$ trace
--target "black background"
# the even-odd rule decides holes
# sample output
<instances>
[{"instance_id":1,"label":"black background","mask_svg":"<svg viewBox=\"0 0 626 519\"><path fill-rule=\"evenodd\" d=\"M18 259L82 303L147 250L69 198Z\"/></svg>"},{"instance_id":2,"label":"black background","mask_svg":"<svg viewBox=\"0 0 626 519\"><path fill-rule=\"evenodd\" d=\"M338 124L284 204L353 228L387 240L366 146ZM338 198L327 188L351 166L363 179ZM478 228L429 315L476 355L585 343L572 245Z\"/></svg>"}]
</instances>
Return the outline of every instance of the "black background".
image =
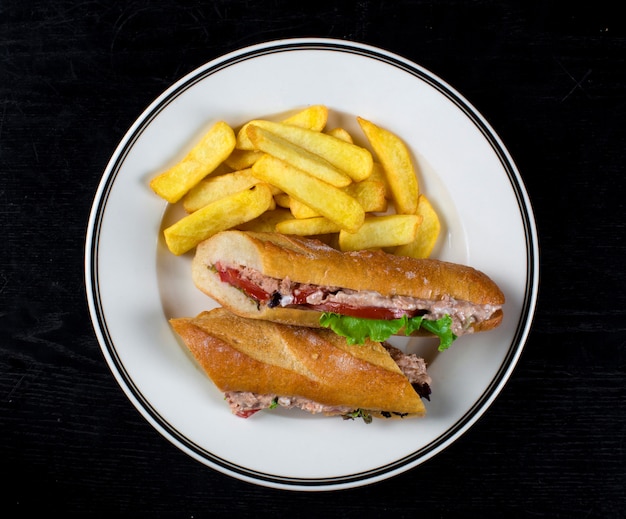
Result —
<instances>
[{"instance_id":1,"label":"black background","mask_svg":"<svg viewBox=\"0 0 626 519\"><path fill-rule=\"evenodd\" d=\"M360 517L373 512L394 517L522 516L527 517L626 517L626 354L624 242L624 125L626 121L626 35L624 19L608 2L475 1L249 1L180 2L30 1L0 0L0 418L1 516L18 516L38 507L61 515L131 517L275 516L290 513L306 516ZM213 471L178 450L151 427L126 398L105 363L89 319L83 278L84 244L88 214L101 175L118 142L149 103L175 81L211 59L247 45L280 38L309 36L348 39L381 47L419 63L458 89L490 122L516 160L534 206L541 248L541 279L538 308L527 346L509 383L484 416L454 444L421 466L385 482L351 490L319 493L286 492L248 484Z\"/></svg>"}]
</instances>

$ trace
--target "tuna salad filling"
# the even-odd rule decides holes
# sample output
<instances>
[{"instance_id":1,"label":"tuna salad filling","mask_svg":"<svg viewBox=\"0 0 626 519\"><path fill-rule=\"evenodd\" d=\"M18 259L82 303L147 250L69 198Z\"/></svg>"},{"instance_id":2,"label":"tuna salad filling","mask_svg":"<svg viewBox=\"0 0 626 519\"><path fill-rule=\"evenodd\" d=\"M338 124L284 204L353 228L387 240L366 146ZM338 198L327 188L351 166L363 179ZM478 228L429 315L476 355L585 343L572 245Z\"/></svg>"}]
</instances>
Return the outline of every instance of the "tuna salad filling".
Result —
<instances>
[{"instance_id":1,"label":"tuna salad filling","mask_svg":"<svg viewBox=\"0 0 626 519\"><path fill-rule=\"evenodd\" d=\"M358 291L336 287L305 284L293 282L288 278L282 280L266 276L254 269L248 267L230 268L217 263L213 268L218 272L220 279L240 289L260 305L266 305L271 308L278 307L299 307L371 319L395 319L405 316L413 317L418 315L427 320L435 321L447 315L452 319L451 331L457 336L473 332L472 324L487 320L497 311L501 309L501 305L480 305L446 296L438 300L429 300L406 296L385 296L375 291Z\"/></svg>"},{"instance_id":2,"label":"tuna salad filling","mask_svg":"<svg viewBox=\"0 0 626 519\"><path fill-rule=\"evenodd\" d=\"M298 396L286 396L238 391L225 392L225 398L233 413L238 416L246 418L261 410L279 407L290 408L298 408L313 414L321 413L329 415L343 415L346 419L361 417L368 421L368 415L367 410L359 410L346 406L336 406L326 405ZM431 392L430 385L432 381L426 370L426 362L415 354L406 354L399 349L388 344L382 343L389 352L392 358L420 396L429 400ZM383 414L385 416L400 415L391 411Z\"/></svg>"}]
</instances>

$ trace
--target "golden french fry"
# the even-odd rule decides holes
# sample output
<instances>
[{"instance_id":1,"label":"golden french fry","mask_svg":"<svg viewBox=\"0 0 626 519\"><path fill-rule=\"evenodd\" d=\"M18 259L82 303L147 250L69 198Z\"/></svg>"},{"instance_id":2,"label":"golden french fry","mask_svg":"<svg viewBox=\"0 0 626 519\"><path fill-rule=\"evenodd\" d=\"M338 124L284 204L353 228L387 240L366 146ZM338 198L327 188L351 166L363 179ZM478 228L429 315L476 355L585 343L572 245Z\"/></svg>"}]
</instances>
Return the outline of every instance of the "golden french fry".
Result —
<instances>
[{"instance_id":1,"label":"golden french fry","mask_svg":"<svg viewBox=\"0 0 626 519\"><path fill-rule=\"evenodd\" d=\"M229 173L232 173L234 170L228 166L225 162L223 162L217 166L210 174L210 177L213 177Z\"/></svg>"},{"instance_id":2,"label":"golden french fry","mask_svg":"<svg viewBox=\"0 0 626 519\"><path fill-rule=\"evenodd\" d=\"M269 131L295 145L321 157L355 181L361 181L371 176L373 160L372 155L367 149L324 133L287 124L268 121L250 123Z\"/></svg>"},{"instance_id":3,"label":"golden french fry","mask_svg":"<svg viewBox=\"0 0 626 519\"><path fill-rule=\"evenodd\" d=\"M385 188L383 183L379 181L366 180L361 182L351 184L341 189L357 200L363 208L366 213L371 212L383 212L387 210L387 201L385 197ZM289 207L292 213L295 218L310 218L320 216L310 206L297 200L291 199Z\"/></svg>"},{"instance_id":4,"label":"golden french fry","mask_svg":"<svg viewBox=\"0 0 626 519\"><path fill-rule=\"evenodd\" d=\"M291 212L287 209L279 207L273 210L269 210L263 213L254 219L237 226L237 229L246 231L267 232L277 232L276 229L277 225L281 222L293 219Z\"/></svg>"},{"instance_id":5,"label":"golden french fry","mask_svg":"<svg viewBox=\"0 0 626 519\"><path fill-rule=\"evenodd\" d=\"M185 211L189 213L193 212L219 199L246 189L261 182L260 180L252 175L252 170L250 168L225 174L219 176L211 177L202 180L187 193L182 200ZM272 189L272 194L278 194L278 189Z\"/></svg>"},{"instance_id":6,"label":"golden french fry","mask_svg":"<svg viewBox=\"0 0 626 519\"><path fill-rule=\"evenodd\" d=\"M252 220L272 207L273 201L271 190L268 185L261 183L239 192L225 197L210 204L181 219L164 230L165 241L170 251L176 255L181 255L190 250L202 241L219 232Z\"/></svg>"},{"instance_id":7,"label":"golden french fry","mask_svg":"<svg viewBox=\"0 0 626 519\"><path fill-rule=\"evenodd\" d=\"M383 183L378 181L369 180L353 183L343 189L348 194L356 199L361 205L366 212L383 212L387 210L387 201L385 197L385 187Z\"/></svg>"},{"instance_id":8,"label":"golden french fry","mask_svg":"<svg viewBox=\"0 0 626 519\"><path fill-rule=\"evenodd\" d=\"M417 210L417 203L419 188L416 174L408 148L400 138L391 132L379 127L373 123L360 117L356 117L358 122L371 145L385 172L396 208L397 214L415 214Z\"/></svg>"},{"instance_id":9,"label":"golden french fry","mask_svg":"<svg viewBox=\"0 0 626 519\"><path fill-rule=\"evenodd\" d=\"M418 201L417 215L421 215L423 219L415 239L410 243L396 247L392 252L397 255L418 258L427 258L430 256L439 236L441 227L439 217L430 202L424 194L420 194Z\"/></svg>"},{"instance_id":10,"label":"golden french fry","mask_svg":"<svg viewBox=\"0 0 626 519\"><path fill-rule=\"evenodd\" d=\"M291 234L303 236L310 236L314 235L336 233L341 230L340 226L325 217L318 216L318 217L299 219L294 218L277 223L275 228L277 232L284 234Z\"/></svg>"},{"instance_id":11,"label":"golden french fry","mask_svg":"<svg viewBox=\"0 0 626 519\"><path fill-rule=\"evenodd\" d=\"M234 149L228 157L224 161L227 166L236 171L250 168L264 153L256 150L244 150Z\"/></svg>"},{"instance_id":12,"label":"golden french fry","mask_svg":"<svg viewBox=\"0 0 626 519\"><path fill-rule=\"evenodd\" d=\"M340 139L346 142L354 143L353 139L349 132L343 128L339 127L324 132L332 136Z\"/></svg>"},{"instance_id":13,"label":"golden french fry","mask_svg":"<svg viewBox=\"0 0 626 519\"><path fill-rule=\"evenodd\" d=\"M284 123L304 128L308 128L314 131L322 131L326 125L328 117L328 108L323 105L312 105L281 121Z\"/></svg>"},{"instance_id":14,"label":"golden french fry","mask_svg":"<svg viewBox=\"0 0 626 519\"><path fill-rule=\"evenodd\" d=\"M155 193L171 203L176 203L194 186L201 180L216 169L230 154L234 148L236 140L234 132L227 123L220 121L213 125L210 129L179 163L152 179L150 186Z\"/></svg>"},{"instance_id":15,"label":"golden french fry","mask_svg":"<svg viewBox=\"0 0 626 519\"><path fill-rule=\"evenodd\" d=\"M281 191L278 194L274 195L275 202L279 207L283 208L290 209L292 200L288 194Z\"/></svg>"},{"instance_id":16,"label":"golden french fry","mask_svg":"<svg viewBox=\"0 0 626 519\"><path fill-rule=\"evenodd\" d=\"M326 106L322 105L313 105L283 120L283 123L291 125L310 129L319 132L325 127L328 116L328 110ZM263 125L264 121L257 119L248 122L242 126L237 134L237 141L236 148L242 150L253 150L253 146L247 134L247 126L250 124Z\"/></svg>"},{"instance_id":17,"label":"golden french fry","mask_svg":"<svg viewBox=\"0 0 626 519\"><path fill-rule=\"evenodd\" d=\"M385 192L385 198L389 200L393 198L392 197L391 190L384 170L381 164L377 162L374 162L371 176L367 180L371 181L375 181L382 182L384 186Z\"/></svg>"},{"instance_id":18,"label":"golden french fry","mask_svg":"<svg viewBox=\"0 0 626 519\"><path fill-rule=\"evenodd\" d=\"M391 214L393 215L371 216L367 216L363 224L356 232L352 233L341 230L339 234L339 248L343 251L352 251L364 249L375 249L402 245L410 242L414 240L421 222L422 217L418 215L405 215Z\"/></svg>"},{"instance_id":19,"label":"golden french fry","mask_svg":"<svg viewBox=\"0 0 626 519\"><path fill-rule=\"evenodd\" d=\"M290 199L289 208L292 214L295 218L302 219L306 219L321 216L306 204L299 201L295 199Z\"/></svg>"},{"instance_id":20,"label":"golden french fry","mask_svg":"<svg viewBox=\"0 0 626 519\"><path fill-rule=\"evenodd\" d=\"M314 176L336 187L343 187L348 185L351 181L350 177L345 174L321 157L304 149L265 129L252 124L247 127L248 135L255 148L284 161L297 168L301 169Z\"/></svg>"},{"instance_id":21,"label":"golden french fry","mask_svg":"<svg viewBox=\"0 0 626 519\"><path fill-rule=\"evenodd\" d=\"M358 201L340 189L320 180L297 168L281 160L266 154L252 166L253 174L262 180L282 190L292 198L307 204L316 212L334 222L343 229L354 232L361 226L364 220L365 213Z\"/></svg>"}]
</instances>

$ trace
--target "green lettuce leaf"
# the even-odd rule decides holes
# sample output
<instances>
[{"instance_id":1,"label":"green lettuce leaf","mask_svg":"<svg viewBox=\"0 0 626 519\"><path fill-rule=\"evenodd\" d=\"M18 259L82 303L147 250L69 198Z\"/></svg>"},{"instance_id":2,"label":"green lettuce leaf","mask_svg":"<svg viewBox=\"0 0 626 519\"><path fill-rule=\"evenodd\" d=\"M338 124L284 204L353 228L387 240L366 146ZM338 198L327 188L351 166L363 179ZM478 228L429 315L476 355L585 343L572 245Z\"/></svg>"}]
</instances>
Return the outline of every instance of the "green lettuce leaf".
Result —
<instances>
[{"instance_id":1,"label":"green lettuce leaf","mask_svg":"<svg viewBox=\"0 0 626 519\"><path fill-rule=\"evenodd\" d=\"M448 315L434 321L425 319L421 316L412 317L404 316L398 319L386 320L360 318L328 312L323 312L320 318L320 326L332 329L336 334L346 337L348 344L364 344L366 337L377 342L383 342L404 328L404 332L407 336L422 328L440 338L439 351L443 351L448 348L457 337L451 330L452 318Z\"/></svg>"}]
</instances>

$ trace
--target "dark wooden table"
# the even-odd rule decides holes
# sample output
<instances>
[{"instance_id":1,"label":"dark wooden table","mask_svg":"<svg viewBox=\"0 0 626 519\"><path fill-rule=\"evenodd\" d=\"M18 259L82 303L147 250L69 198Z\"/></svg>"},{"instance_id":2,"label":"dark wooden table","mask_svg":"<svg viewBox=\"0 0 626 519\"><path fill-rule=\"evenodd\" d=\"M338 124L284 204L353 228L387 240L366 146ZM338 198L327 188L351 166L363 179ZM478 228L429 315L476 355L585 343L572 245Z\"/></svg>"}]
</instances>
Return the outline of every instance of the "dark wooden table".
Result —
<instances>
[{"instance_id":1,"label":"dark wooden table","mask_svg":"<svg viewBox=\"0 0 626 519\"><path fill-rule=\"evenodd\" d=\"M358 517L375 512L394 517L626 517L626 324L625 224L626 27L622 16L606 2L549 2L369 1L167 1L95 2L4 0L0 5L0 461L2 476L0 516L16 518L36 509L79 517L133 517L276 516L289 513L323 517ZM84 241L91 202L108 159L131 124L155 97L186 73L227 52L267 40L308 36L348 39L381 47L421 64L458 89L496 129L518 165L534 207L541 248L541 281L537 313L525 350L509 383L483 417L457 442L421 466L390 480L357 489L322 493L286 492L249 484L215 472L184 454L153 429L127 399L107 367L90 322L83 275Z\"/></svg>"}]
</instances>

